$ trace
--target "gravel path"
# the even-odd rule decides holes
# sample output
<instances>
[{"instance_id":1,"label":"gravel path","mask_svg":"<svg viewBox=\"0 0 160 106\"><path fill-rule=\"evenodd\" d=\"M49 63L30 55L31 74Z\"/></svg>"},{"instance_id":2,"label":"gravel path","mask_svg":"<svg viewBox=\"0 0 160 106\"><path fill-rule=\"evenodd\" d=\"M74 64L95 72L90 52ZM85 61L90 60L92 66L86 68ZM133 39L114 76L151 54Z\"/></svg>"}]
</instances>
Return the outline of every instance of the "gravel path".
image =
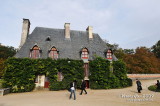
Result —
<instances>
[{"instance_id":1,"label":"gravel path","mask_svg":"<svg viewBox=\"0 0 160 106\"><path fill-rule=\"evenodd\" d=\"M137 91L135 81L133 82L133 86L131 87L120 89L100 90L93 90L87 89L88 94L87 95L83 94L84 95L79 95L80 91L81 90L77 90L76 93L77 98L76 100L70 99L72 100L69 100L69 96L70 94L67 90L59 91L37 91L25 93L14 93L3 96L0 96L0 106L160 106L160 93L150 91L147 89L148 87L149 86L156 83L156 80L141 80L143 89L141 94L137 93Z\"/></svg>"}]
</instances>

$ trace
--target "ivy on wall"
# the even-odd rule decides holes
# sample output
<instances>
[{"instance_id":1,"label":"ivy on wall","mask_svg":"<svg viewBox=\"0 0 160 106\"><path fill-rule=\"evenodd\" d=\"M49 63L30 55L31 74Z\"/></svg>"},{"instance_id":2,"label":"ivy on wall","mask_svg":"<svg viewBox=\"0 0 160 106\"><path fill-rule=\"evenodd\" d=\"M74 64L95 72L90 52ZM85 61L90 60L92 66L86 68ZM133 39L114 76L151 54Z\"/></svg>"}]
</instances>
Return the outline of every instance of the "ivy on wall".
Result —
<instances>
[{"instance_id":1,"label":"ivy on wall","mask_svg":"<svg viewBox=\"0 0 160 106\"><path fill-rule=\"evenodd\" d=\"M79 84L78 82L84 78L83 67L83 61L77 60L64 59L52 60L51 58L43 59L38 59L20 58L10 58L6 61L5 66L5 72L3 78L4 80L3 87L10 87L12 92L26 92L31 91L35 88L35 84L34 84L36 76L39 75L47 75L45 76L49 77L50 83L50 87L49 85L50 90L58 90L67 89L68 86L71 81L75 80L77 81L77 85L79 86L80 82ZM64 78L61 82L57 81L57 75L58 71L63 73Z\"/></svg>"},{"instance_id":2,"label":"ivy on wall","mask_svg":"<svg viewBox=\"0 0 160 106\"><path fill-rule=\"evenodd\" d=\"M81 83L81 81L84 77L83 61L79 60L62 59L61 59L60 59L56 61L56 67L57 65L56 69L57 71L62 72L62 73L64 77L65 78L61 81L54 80L50 80L50 90L59 90L68 89L70 85L71 82L75 80L77 83L77 88L79 88ZM53 72L50 72L49 76L51 76L48 78L53 79L55 78L51 78L54 74L55 71L51 71Z\"/></svg>"},{"instance_id":3,"label":"ivy on wall","mask_svg":"<svg viewBox=\"0 0 160 106\"><path fill-rule=\"evenodd\" d=\"M30 59L25 58L25 59L9 58L5 63L6 67L5 68L4 76L3 77L4 81L3 83L3 87L9 87L11 88L11 92L27 92L33 90L35 86L34 82L35 76L35 71L33 71L34 67L33 66L33 61Z\"/></svg>"},{"instance_id":4,"label":"ivy on wall","mask_svg":"<svg viewBox=\"0 0 160 106\"><path fill-rule=\"evenodd\" d=\"M59 90L68 89L71 82L74 80L77 82L76 87L80 89L81 81L84 77L83 61L81 60L61 59L56 60L52 60L51 58L44 59L40 59L20 58L9 58L5 63L5 69L3 79L4 80L3 87L10 87L12 92L27 92L32 91L35 87L35 79L37 75L42 75L42 74L48 77L50 82L49 89L52 90ZM127 74L125 65L122 60L115 61L111 64L108 60L98 57L97 58L89 63L90 73L89 77L90 81L90 88L93 89L104 89L119 88L128 86L132 85L132 80L128 79L126 74ZM64 77L62 81L57 81L58 77L58 72L62 72L63 77ZM111 71L111 68L113 68L113 71Z\"/></svg>"},{"instance_id":5,"label":"ivy on wall","mask_svg":"<svg viewBox=\"0 0 160 106\"><path fill-rule=\"evenodd\" d=\"M127 74L126 69L124 62L120 61L122 60L115 61L112 63L111 63L107 60L100 57L97 57L97 58L89 63L90 73L89 80L90 78L90 88L95 89L105 89L118 88L125 87L131 85L132 85L132 80L127 78ZM110 68L112 68L113 66L113 73Z\"/></svg>"}]
</instances>

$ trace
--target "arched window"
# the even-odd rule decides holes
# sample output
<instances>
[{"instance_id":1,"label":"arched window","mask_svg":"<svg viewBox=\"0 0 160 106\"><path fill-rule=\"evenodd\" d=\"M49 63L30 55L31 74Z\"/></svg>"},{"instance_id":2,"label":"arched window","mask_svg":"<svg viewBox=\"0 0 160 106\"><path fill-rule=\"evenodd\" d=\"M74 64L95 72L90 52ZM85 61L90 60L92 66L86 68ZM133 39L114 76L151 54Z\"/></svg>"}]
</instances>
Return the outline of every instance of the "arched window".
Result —
<instances>
[{"instance_id":1,"label":"arched window","mask_svg":"<svg viewBox=\"0 0 160 106\"><path fill-rule=\"evenodd\" d=\"M49 57L53 59L58 59L58 52L56 48L54 47L53 46L49 52Z\"/></svg>"},{"instance_id":2,"label":"arched window","mask_svg":"<svg viewBox=\"0 0 160 106\"><path fill-rule=\"evenodd\" d=\"M36 44L31 50L30 54L30 58L31 58L35 59L40 58L40 49Z\"/></svg>"},{"instance_id":3,"label":"arched window","mask_svg":"<svg viewBox=\"0 0 160 106\"><path fill-rule=\"evenodd\" d=\"M88 59L89 57L87 48L83 48L82 51L81 58L84 59Z\"/></svg>"},{"instance_id":4,"label":"arched window","mask_svg":"<svg viewBox=\"0 0 160 106\"><path fill-rule=\"evenodd\" d=\"M110 60L112 59L112 51L111 50L107 50L106 54L106 58Z\"/></svg>"}]
</instances>

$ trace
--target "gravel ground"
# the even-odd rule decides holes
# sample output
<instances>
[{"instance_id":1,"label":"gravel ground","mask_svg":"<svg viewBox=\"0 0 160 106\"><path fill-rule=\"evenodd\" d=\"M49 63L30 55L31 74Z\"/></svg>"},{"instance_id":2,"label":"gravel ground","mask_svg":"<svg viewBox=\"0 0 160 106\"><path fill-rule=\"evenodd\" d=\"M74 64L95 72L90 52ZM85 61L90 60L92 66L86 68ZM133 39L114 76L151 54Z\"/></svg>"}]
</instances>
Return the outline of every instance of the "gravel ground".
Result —
<instances>
[{"instance_id":1,"label":"gravel ground","mask_svg":"<svg viewBox=\"0 0 160 106\"><path fill-rule=\"evenodd\" d=\"M4 96L0 96L0 106L160 106L160 93L156 92L153 92L148 90L148 86L149 86L156 83L156 80L141 80L143 89L141 94L137 93L137 91L135 81L133 82L133 86L131 87L120 89L100 90L95 90L87 89L88 94L79 95L80 91L81 90L77 90L76 93L76 100L70 99L69 98L70 92L66 91L68 90L58 91L38 91L23 93L12 93Z\"/></svg>"}]
</instances>

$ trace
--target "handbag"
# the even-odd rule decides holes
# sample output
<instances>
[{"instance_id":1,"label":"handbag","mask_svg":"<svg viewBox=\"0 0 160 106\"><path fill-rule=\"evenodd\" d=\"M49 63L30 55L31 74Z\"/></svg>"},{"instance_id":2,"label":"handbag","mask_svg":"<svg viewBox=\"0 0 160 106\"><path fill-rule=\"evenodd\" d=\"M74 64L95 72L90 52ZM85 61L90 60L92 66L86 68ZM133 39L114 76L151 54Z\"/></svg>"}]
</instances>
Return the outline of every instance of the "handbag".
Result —
<instances>
[{"instance_id":1,"label":"handbag","mask_svg":"<svg viewBox=\"0 0 160 106\"><path fill-rule=\"evenodd\" d=\"M139 86L139 90L142 90L142 86Z\"/></svg>"}]
</instances>

